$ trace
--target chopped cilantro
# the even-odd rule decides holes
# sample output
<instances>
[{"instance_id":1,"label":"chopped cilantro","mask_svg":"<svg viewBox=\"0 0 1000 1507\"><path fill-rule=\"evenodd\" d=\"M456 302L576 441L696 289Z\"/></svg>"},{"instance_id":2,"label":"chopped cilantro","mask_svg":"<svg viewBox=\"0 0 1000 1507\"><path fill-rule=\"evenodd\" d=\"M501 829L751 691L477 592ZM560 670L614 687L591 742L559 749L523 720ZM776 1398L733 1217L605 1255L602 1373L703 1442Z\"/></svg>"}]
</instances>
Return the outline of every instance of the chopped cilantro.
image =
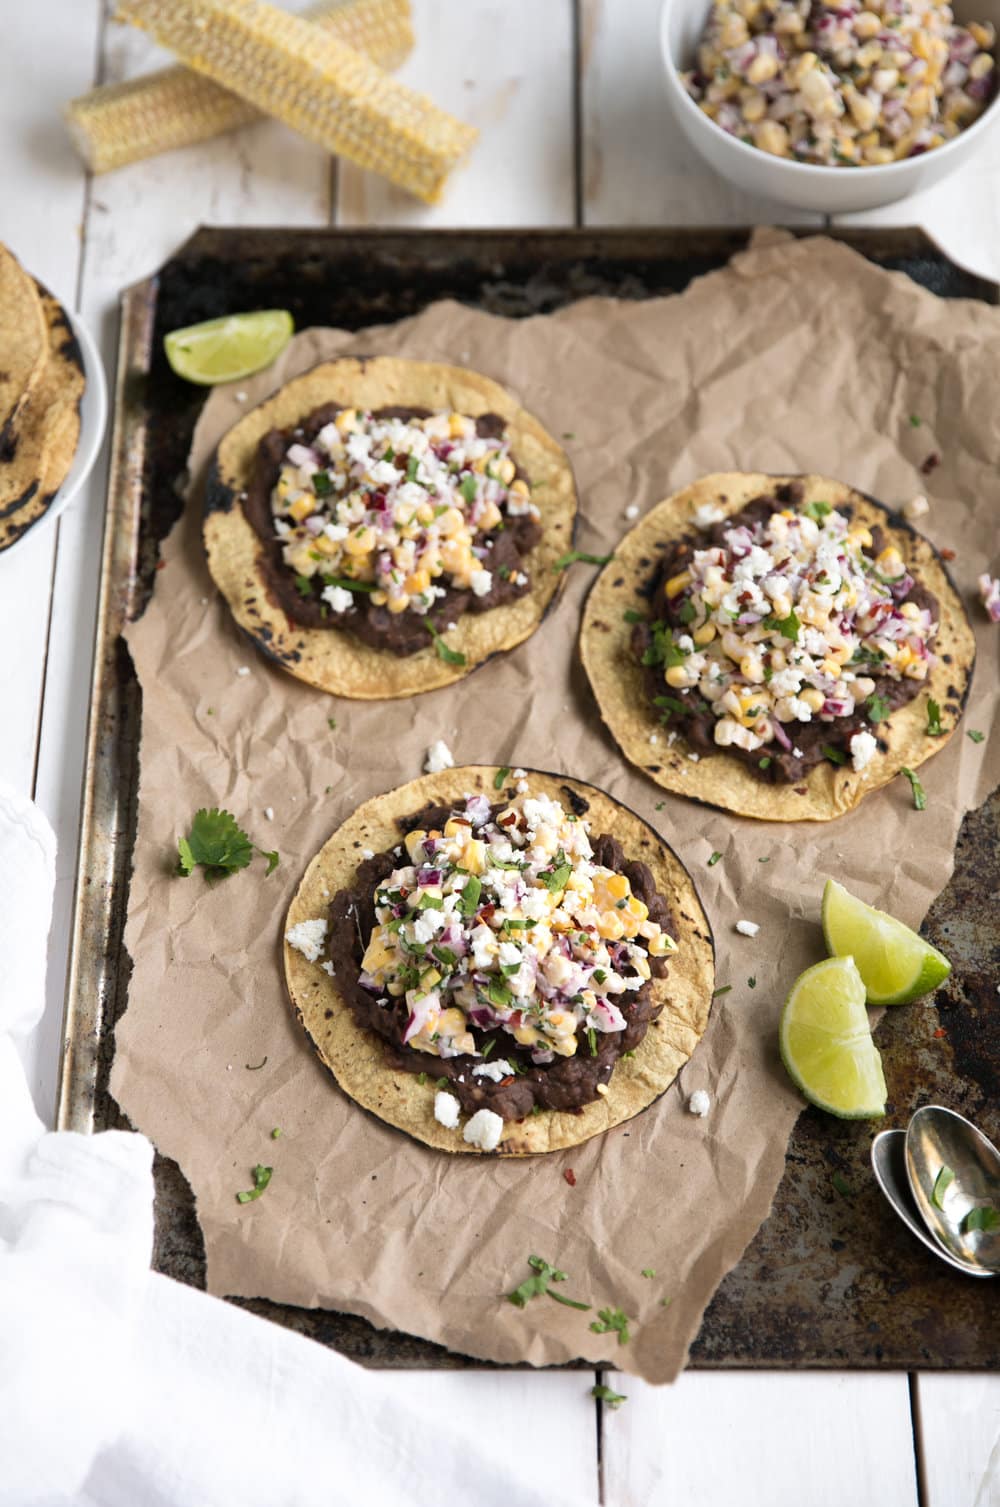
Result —
<instances>
[{"instance_id":1,"label":"chopped cilantro","mask_svg":"<svg viewBox=\"0 0 1000 1507\"><path fill-rule=\"evenodd\" d=\"M927 726L926 731L928 736L942 736L944 731L941 722L941 707L934 699L929 699L927 705Z\"/></svg>"},{"instance_id":2,"label":"chopped cilantro","mask_svg":"<svg viewBox=\"0 0 1000 1507\"><path fill-rule=\"evenodd\" d=\"M509 987L502 979L495 978L490 980L486 990L486 995L492 1005L501 1010L508 1009L511 1005L513 996Z\"/></svg>"},{"instance_id":3,"label":"chopped cilantro","mask_svg":"<svg viewBox=\"0 0 1000 1507\"><path fill-rule=\"evenodd\" d=\"M497 1042L495 1037L490 1037L484 1044L481 1050L481 1055L485 1060L495 1048Z\"/></svg>"},{"instance_id":4,"label":"chopped cilantro","mask_svg":"<svg viewBox=\"0 0 1000 1507\"><path fill-rule=\"evenodd\" d=\"M311 483L314 491L317 497L323 497L329 495L333 489L333 483L328 471L324 470L318 470L312 474Z\"/></svg>"},{"instance_id":5,"label":"chopped cilantro","mask_svg":"<svg viewBox=\"0 0 1000 1507\"><path fill-rule=\"evenodd\" d=\"M771 756L764 756L758 760L758 767L762 770L767 770L770 766L772 762Z\"/></svg>"},{"instance_id":6,"label":"chopped cilantro","mask_svg":"<svg viewBox=\"0 0 1000 1507\"><path fill-rule=\"evenodd\" d=\"M853 1190L849 1184L840 1172L835 1171L832 1176L831 1181L836 1192L842 1196L848 1197L853 1195Z\"/></svg>"},{"instance_id":7,"label":"chopped cilantro","mask_svg":"<svg viewBox=\"0 0 1000 1507\"><path fill-rule=\"evenodd\" d=\"M352 578L341 577L324 574L322 578L324 585L338 587L352 592L371 593L377 589L376 583L359 581Z\"/></svg>"},{"instance_id":8,"label":"chopped cilantro","mask_svg":"<svg viewBox=\"0 0 1000 1507\"><path fill-rule=\"evenodd\" d=\"M652 624L653 640L644 653L642 659L643 666L663 664L668 668L682 665L686 657L685 652L675 644L672 631L661 621L657 621Z\"/></svg>"},{"instance_id":9,"label":"chopped cilantro","mask_svg":"<svg viewBox=\"0 0 1000 1507\"><path fill-rule=\"evenodd\" d=\"M792 641L797 641L801 624L793 608L786 618L780 619L773 617L764 618L764 627L769 630L779 632L785 637Z\"/></svg>"},{"instance_id":10,"label":"chopped cilantro","mask_svg":"<svg viewBox=\"0 0 1000 1507\"><path fill-rule=\"evenodd\" d=\"M417 1083L422 1086L427 1083L427 1073L423 1071L417 1075Z\"/></svg>"},{"instance_id":11,"label":"chopped cilantro","mask_svg":"<svg viewBox=\"0 0 1000 1507\"><path fill-rule=\"evenodd\" d=\"M569 861L565 860L564 855L560 855L561 860L554 869L537 874L539 881L551 892L563 889L572 872L572 867Z\"/></svg>"},{"instance_id":12,"label":"chopped cilantro","mask_svg":"<svg viewBox=\"0 0 1000 1507\"><path fill-rule=\"evenodd\" d=\"M274 1141L281 1137L282 1132L280 1127L274 1127L271 1132L271 1137Z\"/></svg>"},{"instance_id":13,"label":"chopped cilantro","mask_svg":"<svg viewBox=\"0 0 1000 1507\"><path fill-rule=\"evenodd\" d=\"M909 417L909 422L912 428L917 428L921 427L922 420L917 414L911 414Z\"/></svg>"},{"instance_id":14,"label":"chopped cilantro","mask_svg":"<svg viewBox=\"0 0 1000 1507\"><path fill-rule=\"evenodd\" d=\"M503 580L509 580L511 575L511 567L505 564L503 564L497 568L497 575Z\"/></svg>"},{"instance_id":15,"label":"chopped cilantro","mask_svg":"<svg viewBox=\"0 0 1000 1507\"><path fill-rule=\"evenodd\" d=\"M327 718L328 727L332 730L335 730L337 725L335 717L331 716Z\"/></svg>"},{"instance_id":16,"label":"chopped cilantro","mask_svg":"<svg viewBox=\"0 0 1000 1507\"><path fill-rule=\"evenodd\" d=\"M874 725L878 724L887 719L890 713L890 708L888 699L874 692L867 699L865 704L868 721Z\"/></svg>"},{"instance_id":17,"label":"chopped cilantro","mask_svg":"<svg viewBox=\"0 0 1000 1507\"><path fill-rule=\"evenodd\" d=\"M944 1206L944 1198L955 1177L954 1170L943 1164L936 1178L932 1192L932 1201L937 1208L943 1210Z\"/></svg>"},{"instance_id":18,"label":"chopped cilantro","mask_svg":"<svg viewBox=\"0 0 1000 1507\"><path fill-rule=\"evenodd\" d=\"M722 859L723 855L720 851L713 851L707 862L707 866L710 867L714 866Z\"/></svg>"},{"instance_id":19,"label":"chopped cilantro","mask_svg":"<svg viewBox=\"0 0 1000 1507\"><path fill-rule=\"evenodd\" d=\"M911 786L914 808L919 811L926 809L927 800L925 791L920 781L914 771L904 766L901 772L908 780Z\"/></svg>"},{"instance_id":20,"label":"chopped cilantro","mask_svg":"<svg viewBox=\"0 0 1000 1507\"><path fill-rule=\"evenodd\" d=\"M978 1205L969 1210L965 1216L960 1227L963 1233L969 1233L975 1231L989 1232L1000 1228L1000 1211L990 1205Z\"/></svg>"},{"instance_id":21,"label":"chopped cilantro","mask_svg":"<svg viewBox=\"0 0 1000 1507\"><path fill-rule=\"evenodd\" d=\"M668 1308L673 1301L672 1296L662 1298L660 1301L662 1307Z\"/></svg>"},{"instance_id":22,"label":"chopped cilantro","mask_svg":"<svg viewBox=\"0 0 1000 1507\"><path fill-rule=\"evenodd\" d=\"M495 790L500 791L511 772L510 766L503 766L498 771L493 780L493 786Z\"/></svg>"},{"instance_id":23,"label":"chopped cilantro","mask_svg":"<svg viewBox=\"0 0 1000 1507\"><path fill-rule=\"evenodd\" d=\"M554 571L560 571L575 563L586 563L596 565L605 565L613 559L613 554L601 556L585 552L573 550L562 556L552 567Z\"/></svg>"},{"instance_id":24,"label":"chopped cilantro","mask_svg":"<svg viewBox=\"0 0 1000 1507\"><path fill-rule=\"evenodd\" d=\"M679 699L668 695L661 695L653 698L654 705L666 709L667 711L679 714L687 714L691 709L691 707Z\"/></svg>"},{"instance_id":25,"label":"chopped cilantro","mask_svg":"<svg viewBox=\"0 0 1000 1507\"><path fill-rule=\"evenodd\" d=\"M648 1279L653 1279L656 1275L655 1269L649 1268L644 1268L641 1272L641 1276Z\"/></svg>"},{"instance_id":26,"label":"chopped cilantro","mask_svg":"<svg viewBox=\"0 0 1000 1507\"><path fill-rule=\"evenodd\" d=\"M423 625L431 635L438 657L448 664L463 666L467 663L464 653L452 650L434 627L430 618L423 618Z\"/></svg>"},{"instance_id":27,"label":"chopped cilantro","mask_svg":"<svg viewBox=\"0 0 1000 1507\"><path fill-rule=\"evenodd\" d=\"M623 613L623 618L626 623L633 624L645 621L643 614L632 609L628 609Z\"/></svg>"},{"instance_id":28,"label":"chopped cilantro","mask_svg":"<svg viewBox=\"0 0 1000 1507\"><path fill-rule=\"evenodd\" d=\"M506 1300L523 1309L529 1301L537 1296L544 1294L563 1304L580 1310L589 1311L591 1305L568 1298L552 1290L551 1284L568 1280L568 1274L552 1266L540 1257L532 1255L528 1259L528 1265L534 1270L535 1275L527 1279L512 1292L506 1295Z\"/></svg>"},{"instance_id":29,"label":"chopped cilantro","mask_svg":"<svg viewBox=\"0 0 1000 1507\"><path fill-rule=\"evenodd\" d=\"M565 439L573 439L576 437L575 432L569 431L563 433L562 437Z\"/></svg>"},{"instance_id":30,"label":"chopped cilantro","mask_svg":"<svg viewBox=\"0 0 1000 1507\"><path fill-rule=\"evenodd\" d=\"M974 743L979 744L983 742L985 737L984 733L975 729L967 729L967 735Z\"/></svg>"},{"instance_id":31,"label":"chopped cilantro","mask_svg":"<svg viewBox=\"0 0 1000 1507\"><path fill-rule=\"evenodd\" d=\"M491 849L488 852L488 860L491 866L503 870L521 872L526 865L515 859L509 860L502 860L496 857Z\"/></svg>"},{"instance_id":32,"label":"chopped cilantro","mask_svg":"<svg viewBox=\"0 0 1000 1507\"><path fill-rule=\"evenodd\" d=\"M475 875L469 875L461 892L458 908L461 914L466 917L472 916L477 909L481 893L482 883L481 879Z\"/></svg>"},{"instance_id":33,"label":"chopped cilantro","mask_svg":"<svg viewBox=\"0 0 1000 1507\"><path fill-rule=\"evenodd\" d=\"M825 758L835 765L841 766L847 763L847 756L840 750L828 744L821 744L821 752Z\"/></svg>"},{"instance_id":34,"label":"chopped cilantro","mask_svg":"<svg viewBox=\"0 0 1000 1507\"><path fill-rule=\"evenodd\" d=\"M189 877L197 865L204 867L209 877L217 878L247 867L251 861L256 847L229 812L213 808L209 810L202 808L194 817L189 835L178 840L179 872L185 877ZM268 860L267 874L271 873L279 861L276 853L263 854Z\"/></svg>"},{"instance_id":35,"label":"chopped cilantro","mask_svg":"<svg viewBox=\"0 0 1000 1507\"><path fill-rule=\"evenodd\" d=\"M596 1057L598 1052L595 1028L590 1027L586 1030L591 1057Z\"/></svg>"},{"instance_id":36,"label":"chopped cilantro","mask_svg":"<svg viewBox=\"0 0 1000 1507\"><path fill-rule=\"evenodd\" d=\"M656 803L655 808L656 811L660 811L664 809L665 805L665 801L661 801Z\"/></svg>"},{"instance_id":37,"label":"chopped cilantro","mask_svg":"<svg viewBox=\"0 0 1000 1507\"><path fill-rule=\"evenodd\" d=\"M310 577L301 574L297 574L294 579L295 589L304 597L312 596L312 581Z\"/></svg>"},{"instance_id":38,"label":"chopped cilantro","mask_svg":"<svg viewBox=\"0 0 1000 1507\"><path fill-rule=\"evenodd\" d=\"M267 860L266 877L273 873L280 861L279 855L276 850L268 851L257 848L258 853Z\"/></svg>"},{"instance_id":39,"label":"chopped cilantro","mask_svg":"<svg viewBox=\"0 0 1000 1507\"><path fill-rule=\"evenodd\" d=\"M439 910L443 910L444 903L442 897L432 895L425 893L419 899L416 909L423 911L428 909Z\"/></svg>"},{"instance_id":40,"label":"chopped cilantro","mask_svg":"<svg viewBox=\"0 0 1000 1507\"><path fill-rule=\"evenodd\" d=\"M477 493L477 489L475 477L470 473L465 476L460 484L459 491L466 502L471 503L475 501Z\"/></svg>"},{"instance_id":41,"label":"chopped cilantro","mask_svg":"<svg viewBox=\"0 0 1000 1507\"><path fill-rule=\"evenodd\" d=\"M688 597L683 602L678 612L679 621L683 624L688 625L693 621L696 616L696 608L692 599Z\"/></svg>"},{"instance_id":42,"label":"chopped cilantro","mask_svg":"<svg viewBox=\"0 0 1000 1507\"><path fill-rule=\"evenodd\" d=\"M590 1329L596 1333L605 1333L614 1332L618 1334L619 1345L629 1344L630 1336L628 1326L630 1321L621 1308L606 1308L599 1310L598 1319L590 1323Z\"/></svg>"},{"instance_id":43,"label":"chopped cilantro","mask_svg":"<svg viewBox=\"0 0 1000 1507\"><path fill-rule=\"evenodd\" d=\"M755 976L750 976L747 981L749 989L755 989L757 981Z\"/></svg>"},{"instance_id":44,"label":"chopped cilantro","mask_svg":"<svg viewBox=\"0 0 1000 1507\"><path fill-rule=\"evenodd\" d=\"M816 500L811 502L805 507L804 512L807 516L817 522L832 512L832 506L829 502L822 500Z\"/></svg>"},{"instance_id":45,"label":"chopped cilantro","mask_svg":"<svg viewBox=\"0 0 1000 1507\"><path fill-rule=\"evenodd\" d=\"M416 479L419 466L419 457L412 453L408 455L406 469L406 482L413 483Z\"/></svg>"},{"instance_id":46,"label":"chopped cilantro","mask_svg":"<svg viewBox=\"0 0 1000 1507\"><path fill-rule=\"evenodd\" d=\"M456 954L450 949L441 945L433 945L431 949L434 958L446 969L451 970L455 968L458 960Z\"/></svg>"},{"instance_id":47,"label":"chopped cilantro","mask_svg":"<svg viewBox=\"0 0 1000 1507\"><path fill-rule=\"evenodd\" d=\"M610 1409L615 1410L627 1399L627 1394L618 1394L604 1384L596 1384L591 1388L590 1395L594 1398L606 1403Z\"/></svg>"},{"instance_id":48,"label":"chopped cilantro","mask_svg":"<svg viewBox=\"0 0 1000 1507\"><path fill-rule=\"evenodd\" d=\"M770 862L770 856L766 857L760 857L758 860L759 863L766 863Z\"/></svg>"},{"instance_id":49,"label":"chopped cilantro","mask_svg":"<svg viewBox=\"0 0 1000 1507\"><path fill-rule=\"evenodd\" d=\"M235 1195L238 1203L243 1204L258 1199L266 1189L270 1181L274 1169L258 1164L253 1169L253 1178L254 1182L252 1190L239 1192Z\"/></svg>"},{"instance_id":50,"label":"chopped cilantro","mask_svg":"<svg viewBox=\"0 0 1000 1507\"><path fill-rule=\"evenodd\" d=\"M733 985L725 985L714 989L712 995L712 999L726 994L732 990Z\"/></svg>"}]
</instances>

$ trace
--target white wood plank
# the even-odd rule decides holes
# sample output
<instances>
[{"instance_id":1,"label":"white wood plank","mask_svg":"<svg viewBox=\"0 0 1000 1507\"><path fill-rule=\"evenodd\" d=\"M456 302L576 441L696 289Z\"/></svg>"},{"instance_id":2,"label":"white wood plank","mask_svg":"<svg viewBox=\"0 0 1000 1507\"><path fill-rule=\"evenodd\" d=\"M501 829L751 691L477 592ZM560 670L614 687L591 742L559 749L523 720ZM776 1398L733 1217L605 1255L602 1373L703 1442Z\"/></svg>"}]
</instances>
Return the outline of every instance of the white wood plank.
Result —
<instances>
[{"instance_id":1,"label":"white wood plank","mask_svg":"<svg viewBox=\"0 0 1000 1507\"><path fill-rule=\"evenodd\" d=\"M431 96L437 104L480 128L481 135L467 161L451 177L440 204L429 208L376 176L343 162L339 165L338 223L346 225L480 226L572 224L575 208L573 0L412 0L416 47L398 75L408 85Z\"/></svg>"},{"instance_id":2,"label":"white wood plank","mask_svg":"<svg viewBox=\"0 0 1000 1507\"><path fill-rule=\"evenodd\" d=\"M690 147L676 125L667 102L658 30L661 0L580 0L583 217L586 224L672 224L820 223L821 218L745 195L714 173Z\"/></svg>"},{"instance_id":3,"label":"white wood plank","mask_svg":"<svg viewBox=\"0 0 1000 1507\"><path fill-rule=\"evenodd\" d=\"M81 246L80 233L84 202L84 179L58 118L61 102L91 85L94 73L99 15L99 0L50 0L44 23L47 34L59 37L59 47L41 45L39 12L30 6L10 5L3 9L4 44L0 51L0 139L3 155L0 237L35 275L72 306L75 295ZM55 542L55 528L45 525L0 556L0 636L8 651L0 659L0 704L4 709L4 732L0 742L0 777L27 794L32 786L44 671Z\"/></svg>"},{"instance_id":4,"label":"white wood plank","mask_svg":"<svg viewBox=\"0 0 1000 1507\"><path fill-rule=\"evenodd\" d=\"M554 1501L579 1501L581 1507L599 1500L597 1441L594 1407L590 1394L594 1374L588 1371L565 1373L520 1371L421 1371L396 1373L392 1383L401 1400L425 1407L429 1417L446 1418L453 1415L490 1421L482 1439L487 1443L487 1434L497 1441L509 1461L517 1460L519 1473L542 1494L550 1492ZM475 1484L469 1481L468 1501L475 1504Z\"/></svg>"},{"instance_id":5,"label":"white wood plank","mask_svg":"<svg viewBox=\"0 0 1000 1507\"><path fill-rule=\"evenodd\" d=\"M945 1374L922 1374L917 1381L918 1436L921 1443L924 1477L923 1507L1000 1507L1000 1377L995 1375Z\"/></svg>"},{"instance_id":6,"label":"white wood plank","mask_svg":"<svg viewBox=\"0 0 1000 1507\"><path fill-rule=\"evenodd\" d=\"M629 1399L616 1410L603 1409L603 1474L605 1507L729 1507L846 1507L918 1507L907 1378L904 1374L737 1372L685 1372L673 1387L653 1388L621 1373L605 1376L606 1384ZM952 1497L947 1507L958 1507L963 1498Z\"/></svg>"},{"instance_id":7,"label":"white wood plank","mask_svg":"<svg viewBox=\"0 0 1000 1507\"><path fill-rule=\"evenodd\" d=\"M922 225L954 261L983 276L1000 280L1000 132L994 130L971 160L931 189L878 210L837 217L833 223L845 225Z\"/></svg>"}]
</instances>

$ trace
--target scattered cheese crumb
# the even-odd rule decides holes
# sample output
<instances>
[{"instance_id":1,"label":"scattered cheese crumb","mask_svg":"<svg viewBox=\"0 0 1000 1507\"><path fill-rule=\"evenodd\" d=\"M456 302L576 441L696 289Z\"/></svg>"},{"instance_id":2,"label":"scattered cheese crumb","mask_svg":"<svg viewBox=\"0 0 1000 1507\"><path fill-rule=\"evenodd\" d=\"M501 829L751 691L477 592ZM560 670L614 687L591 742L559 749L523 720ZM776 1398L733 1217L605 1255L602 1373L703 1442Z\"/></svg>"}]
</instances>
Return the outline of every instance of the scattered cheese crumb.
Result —
<instances>
[{"instance_id":1,"label":"scattered cheese crumb","mask_svg":"<svg viewBox=\"0 0 1000 1507\"><path fill-rule=\"evenodd\" d=\"M918 494L903 506L904 515L912 521L928 513L930 505L926 496L922 494Z\"/></svg>"},{"instance_id":2,"label":"scattered cheese crumb","mask_svg":"<svg viewBox=\"0 0 1000 1507\"><path fill-rule=\"evenodd\" d=\"M792 754L793 758L798 759L802 759L804 756L801 750L796 747L793 747Z\"/></svg>"},{"instance_id":3,"label":"scattered cheese crumb","mask_svg":"<svg viewBox=\"0 0 1000 1507\"><path fill-rule=\"evenodd\" d=\"M460 1101L451 1093L440 1089L435 1095L434 1106L434 1117L445 1128L454 1129L458 1127L460 1111Z\"/></svg>"},{"instance_id":4,"label":"scattered cheese crumb","mask_svg":"<svg viewBox=\"0 0 1000 1507\"><path fill-rule=\"evenodd\" d=\"M266 820L271 821L274 819L274 810L271 806L264 808L264 814Z\"/></svg>"},{"instance_id":5,"label":"scattered cheese crumb","mask_svg":"<svg viewBox=\"0 0 1000 1507\"><path fill-rule=\"evenodd\" d=\"M633 503L624 509L624 517L629 520L635 520L639 515L639 507Z\"/></svg>"},{"instance_id":6,"label":"scattered cheese crumb","mask_svg":"<svg viewBox=\"0 0 1000 1507\"><path fill-rule=\"evenodd\" d=\"M469 579L474 595L478 597L483 597L489 593L492 587L492 573L484 568L472 572Z\"/></svg>"},{"instance_id":7,"label":"scattered cheese crumb","mask_svg":"<svg viewBox=\"0 0 1000 1507\"><path fill-rule=\"evenodd\" d=\"M494 1151L499 1144L504 1124L501 1116L488 1109L479 1109L466 1124L462 1138L468 1143L476 1146L483 1151Z\"/></svg>"},{"instance_id":8,"label":"scattered cheese crumb","mask_svg":"<svg viewBox=\"0 0 1000 1507\"><path fill-rule=\"evenodd\" d=\"M510 1063L505 1059L500 1059L496 1061L482 1063L473 1068L472 1076L487 1078L498 1084L504 1077L513 1076L514 1071Z\"/></svg>"},{"instance_id":9,"label":"scattered cheese crumb","mask_svg":"<svg viewBox=\"0 0 1000 1507\"><path fill-rule=\"evenodd\" d=\"M327 932L327 921L322 918L304 920L291 927L285 937L286 942L305 956L308 961L315 962L319 959Z\"/></svg>"},{"instance_id":10,"label":"scattered cheese crumb","mask_svg":"<svg viewBox=\"0 0 1000 1507\"><path fill-rule=\"evenodd\" d=\"M370 860L375 856L373 850L366 847L361 850L363 860Z\"/></svg>"},{"instance_id":11,"label":"scattered cheese crumb","mask_svg":"<svg viewBox=\"0 0 1000 1507\"><path fill-rule=\"evenodd\" d=\"M988 573L984 573L978 577L978 586L983 604L992 622L1000 622L1000 579L992 578Z\"/></svg>"},{"instance_id":12,"label":"scattered cheese crumb","mask_svg":"<svg viewBox=\"0 0 1000 1507\"><path fill-rule=\"evenodd\" d=\"M335 976L335 967L331 960L325 960L320 965L323 971L325 971L331 978Z\"/></svg>"},{"instance_id":13,"label":"scattered cheese crumb","mask_svg":"<svg viewBox=\"0 0 1000 1507\"><path fill-rule=\"evenodd\" d=\"M701 756L696 752L689 752L687 756L691 762L699 762Z\"/></svg>"},{"instance_id":14,"label":"scattered cheese crumb","mask_svg":"<svg viewBox=\"0 0 1000 1507\"><path fill-rule=\"evenodd\" d=\"M698 507L693 515L695 523L699 528L708 529L715 523L720 521L725 515L723 509L717 504L706 503Z\"/></svg>"},{"instance_id":15,"label":"scattered cheese crumb","mask_svg":"<svg viewBox=\"0 0 1000 1507\"><path fill-rule=\"evenodd\" d=\"M334 612L340 614L344 613L354 606L354 596L350 590L336 585L325 586L321 596L323 602L327 603Z\"/></svg>"},{"instance_id":16,"label":"scattered cheese crumb","mask_svg":"<svg viewBox=\"0 0 1000 1507\"><path fill-rule=\"evenodd\" d=\"M760 929L759 924L743 919L736 921L736 931L742 935L752 938L756 936Z\"/></svg>"},{"instance_id":17,"label":"scattered cheese crumb","mask_svg":"<svg viewBox=\"0 0 1000 1507\"><path fill-rule=\"evenodd\" d=\"M250 675L250 670L248 666L239 666L236 671L236 676L243 677Z\"/></svg>"},{"instance_id":18,"label":"scattered cheese crumb","mask_svg":"<svg viewBox=\"0 0 1000 1507\"><path fill-rule=\"evenodd\" d=\"M424 771L430 773L436 773L454 767L454 758L450 750L444 741L439 738L428 750L424 765Z\"/></svg>"},{"instance_id":19,"label":"scattered cheese crumb","mask_svg":"<svg viewBox=\"0 0 1000 1507\"><path fill-rule=\"evenodd\" d=\"M609 1088L607 1084L599 1083L596 1086L597 1093L603 1096L607 1096L609 1093Z\"/></svg>"},{"instance_id":20,"label":"scattered cheese crumb","mask_svg":"<svg viewBox=\"0 0 1000 1507\"><path fill-rule=\"evenodd\" d=\"M866 768L877 750L877 740L870 732L862 730L852 736L849 745L854 771L860 773Z\"/></svg>"},{"instance_id":21,"label":"scattered cheese crumb","mask_svg":"<svg viewBox=\"0 0 1000 1507\"><path fill-rule=\"evenodd\" d=\"M654 732L650 734L650 743L655 745L659 740L659 734Z\"/></svg>"},{"instance_id":22,"label":"scattered cheese crumb","mask_svg":"<svg viewBox=\"0 0 1000 1507\"><path fill-rule=\"evenodd\" d=\"M520 779L516 781L515 788L516 792L520 794L526 794L530 788L527 779Z\"/></svg>"},{"instance_id":23,"label":"scattered cheese crumb","mask_svg":"<svg viewBox=\"0 0 1000 1507\"><path fill-rule=\"evenodd\" d=\"M521 768L515 768L512 772L513 778L516 780L522 780L526 779L526 771Z\"/></svg>"},{"instance_id":24,"label":"scattered cheese crumb","mask_svg":"<svg viewBox=\"0 0 1000 1507\"><path fill-rule=\"evenodd\" d=\"M688 1111L697 1117L704 1117L708 1114L711 1103L710 1097L705 1089L696 1089L688 1100Z\"/></svg>"},{"instance_id":25,"label":"scattered cheese crumb","mask_svg":"<svg viewBox=\"0 0 1000 1507\"><path fill-rule=\"evenodd\" d=\"M236 392L234 395L236 401L240 403L245 403L248 399L248 395L246 391L241 390Z\"/></svg>"}]
</instances>

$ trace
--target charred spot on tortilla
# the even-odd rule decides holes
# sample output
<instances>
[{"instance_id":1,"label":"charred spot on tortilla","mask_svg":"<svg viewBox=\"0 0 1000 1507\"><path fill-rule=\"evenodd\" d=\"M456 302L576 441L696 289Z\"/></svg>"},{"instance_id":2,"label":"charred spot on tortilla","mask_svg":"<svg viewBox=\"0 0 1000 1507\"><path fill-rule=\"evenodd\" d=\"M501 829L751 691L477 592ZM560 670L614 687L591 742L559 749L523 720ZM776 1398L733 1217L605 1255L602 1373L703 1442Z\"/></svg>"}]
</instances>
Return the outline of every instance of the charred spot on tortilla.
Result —
<instances>
[{"instance_id":1,"label":"charred spot on tortilla","mask_svg":"<svg viewBox=\"0 0 1000 1507\"><path fill-rule=\"evenodd\" d=\"M212 460L206 494L204 533L210 568L241 626L255 638L266 621L277 638L297 630L305 636L302 661L294 673L324 690L365 699L403 695L449 683L534 632L561 585L550 567L572 536L576 502L569 462L555 441L498 386L476 373L430 363L384 358L340 358L293 380L259 408L244 416L224 438ZM238 561L252 586L233 591Z\"/></svg>"},{"instance_id":2,"label":"charred spot on tortilla","mask_svg":"<svg viewBox=\"0 0 1000 1507\"><path fill-rule=\"evenodd\" d=\"M496 768L465 768L431 775L369 802L350 818L313 860L287 917L286 975L294 1007L344 1092L391 1124L440 1149L463 1152L494 1148L455 1129L459 1114L492 1116L501 1154L525 1154L575 1145L649 1106L668 1086L706 1028L713 984L711 933L691 881L668 846L636 815L593 788L530 770L527 793L498 798ZM444 1122L435 1118L435 1087L450 1095ZM587 807L586 819L571 811L570 794ZM319 971L319 996L310 994ZM365 839L359 864L355 844Z\"/></svg>"},{"instance_id":3,"label":"charred spot on tortilla","mask_svg":"<svg viewBox=\"0 0 1000 1507\"><path fill-rule=\"evenodd\" d=\"M875 500L831 478L726 476L725 505L719 476L706 478L654 507L615 552L634 572L633 599L651 598L653 613L636 623L633 613L603 641L595 628L613 585L599 576L587 604L580 647L604 719L628 757L651 771L661 785L729 809L767 819L803 819L801 804L788 805L787 796L805 789L810 798L807 819L828 819L850 808L868 792L940 749L942 738L928 738L918 692L926 689L943 701L948 658L966 665L963 694L967 693L975 645L961 601L931 543ZM641 756L662 736L682 755L666 774L652 770ZM651 575L643 568L653 531L668 546Z\"/></svg>"}]
</instances>

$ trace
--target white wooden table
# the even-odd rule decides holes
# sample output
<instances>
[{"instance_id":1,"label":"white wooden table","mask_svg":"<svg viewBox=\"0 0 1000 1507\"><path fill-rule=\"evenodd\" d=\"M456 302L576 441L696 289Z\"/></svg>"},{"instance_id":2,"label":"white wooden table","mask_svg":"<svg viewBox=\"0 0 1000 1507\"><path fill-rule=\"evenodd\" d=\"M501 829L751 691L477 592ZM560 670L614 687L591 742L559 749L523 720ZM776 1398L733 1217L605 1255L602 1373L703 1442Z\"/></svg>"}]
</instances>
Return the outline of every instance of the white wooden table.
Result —
<instances>
[{"instance_id":1,"label":"white wooden table","mask_svg":"<svg viewBox=\"0 0 1000 1507\"><path fill-rule=\"evenodd\" d=\"M658 0L414 0L418 45L402 76L483 130L472 161L450 186L444 204L431 211L270 123L94 181L88 180L65 137L58 114L61 103L95 83L134 75L160 59L142 36L108 22L102 0L0 1L0 238L89 323L112 370L119 289L156 267L199 224L462 226L788 222L788 213L715 182L676 136L664 105L655 28ZM703 1372L687 1374L670 1390L619 1379L628 1403L596 1419L589 1374L407 1374L394 1379L400 1391L487 1410L530 1462L537 1481L618 1507L682 1501L686 1507L827 1507L1000 1507L1000 1377L947 1375ZM55 826L60 846L47 1016L26 1050L28 1070L40 1111L52 1118L77 833L106 466L101 464L83 494L57 524L39 528L0 563L0 778L32 793ZM1000 132L976 160L938 189L864 219L925 226L957 261L1000 279ZM533 1451L522 1425L528 1410L545 1418L544 1440Z\"/></svg>"}]
</instances>

